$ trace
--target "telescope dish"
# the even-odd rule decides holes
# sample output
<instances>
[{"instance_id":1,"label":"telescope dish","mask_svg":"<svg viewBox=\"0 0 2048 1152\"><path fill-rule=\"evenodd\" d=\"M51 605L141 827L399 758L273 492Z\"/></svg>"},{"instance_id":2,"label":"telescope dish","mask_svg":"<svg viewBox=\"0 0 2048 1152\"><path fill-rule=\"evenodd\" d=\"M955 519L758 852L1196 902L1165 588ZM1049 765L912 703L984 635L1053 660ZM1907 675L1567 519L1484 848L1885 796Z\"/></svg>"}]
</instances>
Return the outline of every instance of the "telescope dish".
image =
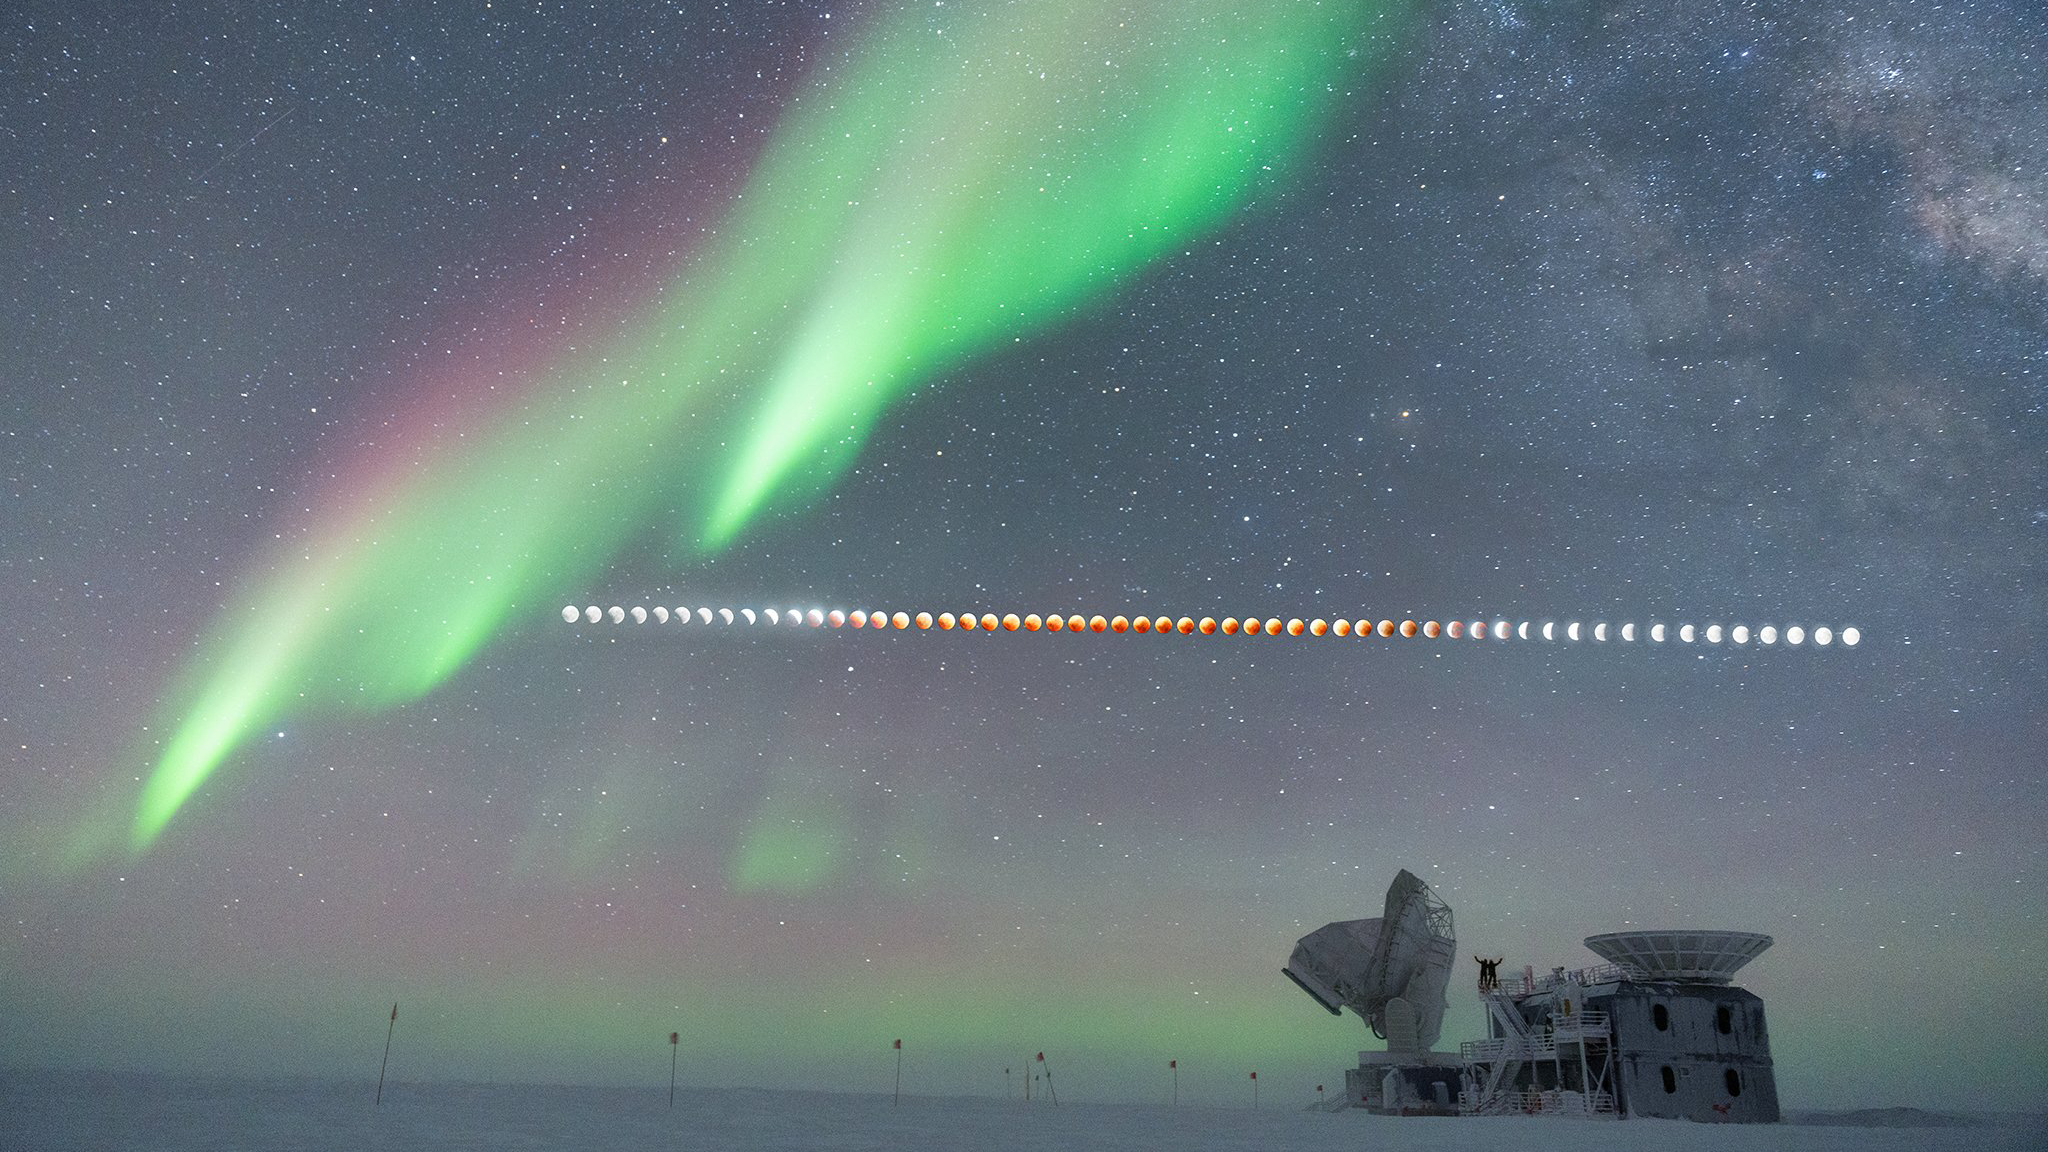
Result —
<instances>
[{"instance_id":1,"label":"telescope dish","mask_svg":"<svg viewBox=\"0 0 2048 1152\"><path fill-rule=\"evenodd\" d=\"M1365 1019L1376 1037L1389 1038L1388 1004L1399 999L1414 1010L1413 1047L1425 1052L1439 1038L1447 1003L1445 992L1456 950L1451 911L1419 878L1402 869L1388 889L1381 918L1330 923L1299 940L1283 973L1334 1015L1346 1006ZM1407 1048L1409 1032L1404 1025L1398 1038Z\"/></svg>"},{"instance_id":2,"label":"telescope dish","mask_svg":"<svg viewBox=\"0 0 2048 1152\"><path fill-rule=\"evenodd\" d=\"M1599 934L1584 939L1585 946L1607 961L1639 969L1648 980L1717 984L1729 984L1734 973L1772 945L1773 937L1759 933L1707 930L1649 930Z\"/></svg>"}]
</instances>

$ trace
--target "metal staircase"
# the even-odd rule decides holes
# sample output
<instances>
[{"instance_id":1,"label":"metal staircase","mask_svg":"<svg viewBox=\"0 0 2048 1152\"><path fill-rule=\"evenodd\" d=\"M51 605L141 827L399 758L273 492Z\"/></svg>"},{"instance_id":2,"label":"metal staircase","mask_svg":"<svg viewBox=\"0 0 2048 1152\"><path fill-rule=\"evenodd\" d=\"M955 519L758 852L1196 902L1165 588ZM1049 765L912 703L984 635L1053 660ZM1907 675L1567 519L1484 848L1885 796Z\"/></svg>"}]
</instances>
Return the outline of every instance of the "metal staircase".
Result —
<instances>
[{"instance_id":1,"label":"metal staircase","mask_svg":"<svg viewBox=\"0 0 2048 1152\"><path fill-rule=\"evenodd\" d=\"M1612 1084L1612 1024L1605 1012L1581 1009L1560 1014L1546 1024L1532 1027L1517 1009L1513 992L1495 989L1483 993L1495 1035L1486 1040L1466 1042L1460 1045L1460 1058L1466 1069L1459 1101L1460 1112L1467 1115L1530 1114L1612 1118L1618 1115ZM1548 1080L1554 1087L1546 1089L1518 1084L1525 1065L1532 1066L1530 1080L1540 1085L1542 1064L1550 1065Z\"/></svg>"}]
</instances>

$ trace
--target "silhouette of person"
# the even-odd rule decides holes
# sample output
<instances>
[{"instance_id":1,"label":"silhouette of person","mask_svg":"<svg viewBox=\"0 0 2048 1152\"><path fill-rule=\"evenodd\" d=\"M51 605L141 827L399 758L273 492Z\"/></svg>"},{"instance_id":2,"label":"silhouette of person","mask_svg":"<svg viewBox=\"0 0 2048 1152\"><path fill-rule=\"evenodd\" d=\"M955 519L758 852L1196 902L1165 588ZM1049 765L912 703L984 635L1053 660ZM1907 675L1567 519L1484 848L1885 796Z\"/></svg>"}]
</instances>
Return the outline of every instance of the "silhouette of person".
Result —
<instances>
[{"instance_id":1,"label":"silhouette of person","mask_svg":"<svg viewBox=\"0 0 2048 1152\"><path fill-rule=\"evenodd\" d=\"M1479 982L1478 986L1481 991L1490 991L1499 989L1499 981L1497 973L1498 966L1504 961L1504 957L1496 958L1489 960L1475 955L1474 960L1480 966Z\"/></svg>"}]
</instances>

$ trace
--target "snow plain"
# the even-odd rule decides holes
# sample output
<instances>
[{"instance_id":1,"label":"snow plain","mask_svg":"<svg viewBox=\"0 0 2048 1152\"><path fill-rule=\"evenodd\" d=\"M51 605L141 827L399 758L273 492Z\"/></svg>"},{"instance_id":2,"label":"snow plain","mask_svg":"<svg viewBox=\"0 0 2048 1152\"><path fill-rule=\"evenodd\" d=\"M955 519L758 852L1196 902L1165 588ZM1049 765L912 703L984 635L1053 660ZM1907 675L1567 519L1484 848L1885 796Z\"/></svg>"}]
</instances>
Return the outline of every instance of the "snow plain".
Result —
<instances>
[{"instance_id":1,"label":"snow plain","mask_svg":"<svg viewBox=\"0 0 2048 1152\"><path fill-rule=\"evenodd\" d=\"M101 1073L0 1070L0 1147L10 1152L260 1150L558 1150L562 1152L687 1149L696 1152L1003 1150L1042 1152L1169 1150L1197 1152L1492 1152L1496 1150L1580 1152L2011 1152L2048 1147L2048 1127L2020 1117L1951 1128L1804 1124L1725 1126L1646 1120L1596 1123L1522 1118L1394 1119L1349 1112L1082 1103L1051 1104L987 1098L890 1097L801 1091L679 1089L671 1112L664 1086L634 1089L412 1082L387 1086L381 1107L368 1083L233 1080Z\"/></svg>"}]
</instances>

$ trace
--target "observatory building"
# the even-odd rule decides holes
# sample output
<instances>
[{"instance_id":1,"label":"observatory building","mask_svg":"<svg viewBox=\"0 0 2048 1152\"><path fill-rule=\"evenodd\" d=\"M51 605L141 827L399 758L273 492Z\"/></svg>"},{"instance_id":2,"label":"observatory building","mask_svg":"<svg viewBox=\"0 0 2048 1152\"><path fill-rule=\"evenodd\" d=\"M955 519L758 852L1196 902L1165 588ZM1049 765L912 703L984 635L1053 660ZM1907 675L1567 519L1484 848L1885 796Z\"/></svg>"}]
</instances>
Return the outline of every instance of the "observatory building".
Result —
<instances>
[{"instance_id":1,"label":"observatory building","mask_svg":"<svg viewBox=\"0 0 2048 1152\"><path fill-rule=\"evenodd\" d=\"M1761 999L1731 983L1733 974L1773 943L1768 935L1727 931L1633 931L1590 936L1583 943L1607 963L1570 971L1558 966L1539 976L1531 966L1510 977L1483 968L1478 990L1487 1010L1488 1036L1461 1044L1456 1055L1433 1052L1447 1005L1444 994L1457 952L1450 909L1420 880L1404 869L1390 886L1381 918L1331 923L1299 940L1283 973L1333 1014L1350 1006L1386 1044L1385 1051L1361 1051L1359 1068L1346 1070L1346 1105L1378 1113L1404 1115L1561 1115L1591 1118L1656 1117L1712 1122L1777 1123L1780 1114Z\"/></svg>"},{"instance_id":2,"label":"observatory building","mask_svg":"<svg viewBox=\"0 0 2048 1152\"><path fill-rule=\"evenodd\" d=\"M1476 1114L1526 1113L1675 1118L1706 1122L1774 1123L1780 1115L1762 1001L1731 982L1733 973L1772 944L1768 935L1729 931L1633 931L1590 936L1583 943L1608 963L1572 971L1556 968L1541 976L1529 969L1480 990L1488 1011L1489 1038L1461 1045L1461 1057L1468 1070L1460 1111Z\"/></svg>"}]
</instances>

